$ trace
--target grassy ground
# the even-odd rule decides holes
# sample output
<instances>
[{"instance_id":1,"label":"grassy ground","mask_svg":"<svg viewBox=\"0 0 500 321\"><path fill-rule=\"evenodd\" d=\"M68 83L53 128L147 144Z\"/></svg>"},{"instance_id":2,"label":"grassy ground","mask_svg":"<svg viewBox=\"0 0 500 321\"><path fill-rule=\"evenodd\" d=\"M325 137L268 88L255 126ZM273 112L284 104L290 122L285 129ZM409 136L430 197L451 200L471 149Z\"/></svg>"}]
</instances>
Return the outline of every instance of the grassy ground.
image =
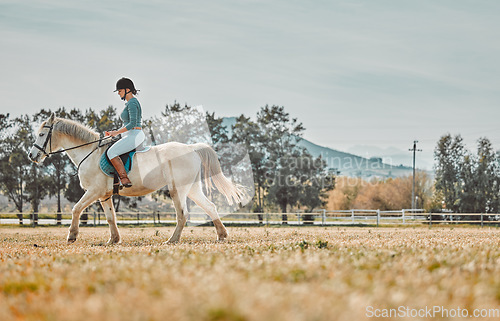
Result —
<instances>
[{"instance_id":1,"label":"grassy ground","mask_svg":"<svg viewBox=\"0 0 500 321\"><path fill-rule=\"evenodd\" d=\"M367 228L351 227L228 228L230 239L225 243L215 243L215 230L211 227L186 227L181 244L171 245L163 244L173 231L173 227L120 228L123 244L114 246L104 246L109 234L107 228L82 228L78 241L70 246L65 244L66 228L0 228L0 320L292 320L364 320L367 316L382 315L385 309L405 309L407 314L423 313L423 310L407 310L441 307L449 310L447 319L456 320L457 308L464 309L470 315L477 309L500 309L500 234L497 228ZM441 314L427 316L406 319L443 319ZM499 319L484 317L479 320ZM393 320L401 318L394 314Z\"/></svg>"}]
</instances>

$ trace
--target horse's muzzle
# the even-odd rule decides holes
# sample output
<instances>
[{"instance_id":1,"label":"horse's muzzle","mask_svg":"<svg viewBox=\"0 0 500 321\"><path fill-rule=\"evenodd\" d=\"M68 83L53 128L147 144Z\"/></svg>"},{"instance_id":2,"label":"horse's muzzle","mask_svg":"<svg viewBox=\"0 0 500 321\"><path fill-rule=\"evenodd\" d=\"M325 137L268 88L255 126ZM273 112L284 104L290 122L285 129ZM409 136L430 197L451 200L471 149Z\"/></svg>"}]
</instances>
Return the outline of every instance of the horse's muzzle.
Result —
<instances>
[{"instance_id":1,"label":"horse's muzzle","mask_svg":"<svg viewBox=\"0 0 500 321\"><path fill-rule=\"evenodd\" d=\"M37 150L34 155L33 152L29 152L28 156L31 161L37 163L39 163L40 158L40 154Z\"/></svg>"}]
</instances>

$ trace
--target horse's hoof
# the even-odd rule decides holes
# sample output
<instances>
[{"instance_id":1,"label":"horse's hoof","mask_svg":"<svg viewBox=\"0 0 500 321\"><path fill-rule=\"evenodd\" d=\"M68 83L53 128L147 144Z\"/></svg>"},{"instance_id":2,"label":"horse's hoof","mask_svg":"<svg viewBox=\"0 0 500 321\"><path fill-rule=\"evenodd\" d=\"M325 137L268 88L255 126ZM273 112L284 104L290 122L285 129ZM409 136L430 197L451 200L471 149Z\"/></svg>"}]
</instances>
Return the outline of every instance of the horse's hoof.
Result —
<instances>
[{"instance_id":1,"label":"horse's hoof","mask_svg":"<svg viewBox=\"0 0 500 321\"><path fill-rule=\"evenodd\" d=\"M226 232L219 234L217 240L219 242L225 242L228 236L228 233Z\"/></svg>"},{"instance_id":2,"label":"horse's hoof","mask_svg":"<svg viewBox=\"0 0 500 321\"><path fill-rule=\"evenodd\" d=\"M74 239L67 239L67 245L73 244L76 240L76 238Z\"/></svg>"},{"instance_id":3,"label":"horse's hoof","mask_svg":"<svg viewBox=\"0 0 500 321\"><path fill-rule=\"evenodd\" d=\"M107 245L111 245L120 244L121 242L122 241L118 238L119 239L112 239L110 238L106 244Z\"/></svg>"},{"instance_id":4,"label":"horse's hoof","mask_svg":"<svg viewBox=\"0 0 500 321\"><path fill-rule=\"evenodd\" d=\"M226 242L227 238L227 234L225 235L219 235L217 239L217 242L224 243L222 242Z\"/></svg>"},{"instance_id":5,"label":"horse's hoof","mask_svg":"<svg viewBox=\"0 0 500 321\"><path fill-rule=\"evenodd\" d=\"M176 240L170 239L166 242L164 243L167 244L175 244L179 243L179 240Z\"/></svg>"}]
</instances>

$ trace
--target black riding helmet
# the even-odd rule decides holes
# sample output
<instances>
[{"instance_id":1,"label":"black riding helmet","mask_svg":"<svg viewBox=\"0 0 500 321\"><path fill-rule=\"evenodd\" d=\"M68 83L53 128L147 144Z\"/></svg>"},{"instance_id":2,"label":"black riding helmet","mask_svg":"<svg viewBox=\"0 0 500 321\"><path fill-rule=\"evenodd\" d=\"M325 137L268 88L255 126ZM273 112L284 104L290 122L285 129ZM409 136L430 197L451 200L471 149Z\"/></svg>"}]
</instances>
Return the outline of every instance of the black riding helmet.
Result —
<instances>
[{"instance_id":1,"label":"black riding helmet","mask_svg":"<svg viewBox=\"0 0 500 321\"><path fill-rule=\"evenodd\" d=\"M116 84L116 90L113 92L115 92L121 89L127 89L127 88L131 91L126 92L124 96L120 99L125 100L125 96L130 92L136 95L138 90L136 90L132 80L122 77L124 78L119 79Z\"/></svg>"}]
</instances>

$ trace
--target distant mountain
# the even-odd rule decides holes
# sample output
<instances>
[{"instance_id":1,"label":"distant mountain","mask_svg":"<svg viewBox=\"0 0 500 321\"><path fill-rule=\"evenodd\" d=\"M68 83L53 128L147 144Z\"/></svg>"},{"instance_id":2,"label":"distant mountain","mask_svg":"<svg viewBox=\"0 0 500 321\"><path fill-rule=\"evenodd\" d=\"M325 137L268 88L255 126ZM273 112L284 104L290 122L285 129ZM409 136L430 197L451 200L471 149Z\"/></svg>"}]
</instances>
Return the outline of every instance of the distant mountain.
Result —
<instances>
[{"instance_id":1,"label":"distant mountain","mask_svg":"<svg viewBox=\"0 0 500 321\"><path fill-rule=\"evenodd\" d=\"M379 157L365 158L354 154L343 152L330 148L317 145L305 139L301 139L298 144L307 149L310 154L315 157L321 156L327 163L329 170L333 172L340 172L340 175L355 177L361 177L367 179L374 177L384 178L404 176L412 174L412 168L404 165L395 166L391 164L384 163L384 159ZM231 127L236 123L236 117L224 117L222 125L225 126L228 132L228 137L232 137L232 131Z\"/></svg>"},{"instance_id":2,"label":"distant mountain","mask_svg":"<svg viewBox=\"0 0 500 321\"><path fill-rule=\"evenodd\" d=\"M366 158L349 153L343 152L330 148L317 145L303 138L299 143L299 145L304 147L315 157L321 156L327 163L328 168L332 171L339 171L341 175L346 176L368 178L368 179L373 177L384 178L412 175L412 168L403 165L395 166L390 164L384 163L383 159L378 157Z\"/></svg>"}]
</instances>

